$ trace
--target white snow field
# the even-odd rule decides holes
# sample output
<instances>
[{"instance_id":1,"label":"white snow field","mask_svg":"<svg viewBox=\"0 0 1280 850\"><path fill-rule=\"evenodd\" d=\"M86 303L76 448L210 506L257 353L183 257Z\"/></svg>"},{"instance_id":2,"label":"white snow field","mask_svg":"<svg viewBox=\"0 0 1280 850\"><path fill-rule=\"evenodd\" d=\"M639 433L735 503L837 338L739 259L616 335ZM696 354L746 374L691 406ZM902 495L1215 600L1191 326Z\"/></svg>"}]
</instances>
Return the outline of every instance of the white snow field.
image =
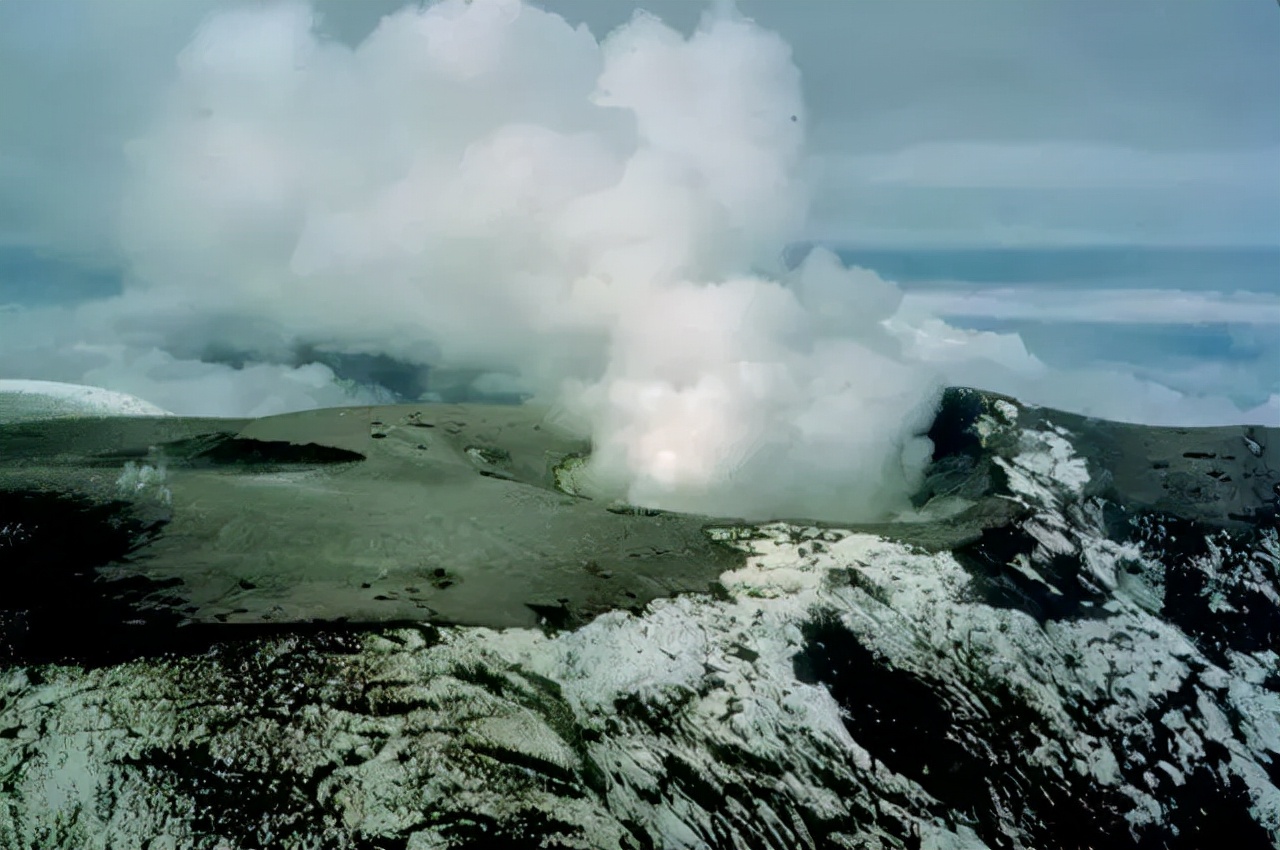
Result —
<instances>
[{"instance_id":1,"label":"white snow field","mask_svg":"<svg viewBox=\"0 0 1280 850\"><path fill-rule=\"evenodd\" d=\"M90 386L47 381L12 379L0 379L0 424L58 418L112 416L158 416L171 415L167 411L131 395Z\"/></svg>"}]
</instances>

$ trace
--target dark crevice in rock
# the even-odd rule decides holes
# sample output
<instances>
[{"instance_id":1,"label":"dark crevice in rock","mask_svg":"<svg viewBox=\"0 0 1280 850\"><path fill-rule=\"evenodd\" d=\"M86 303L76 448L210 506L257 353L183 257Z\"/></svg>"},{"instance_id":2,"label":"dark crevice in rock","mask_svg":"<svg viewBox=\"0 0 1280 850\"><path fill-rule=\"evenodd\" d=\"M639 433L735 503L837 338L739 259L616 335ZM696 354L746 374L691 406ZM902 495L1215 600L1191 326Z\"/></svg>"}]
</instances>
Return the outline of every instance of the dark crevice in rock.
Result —
<instances>
[{"instance_id":1,"label":"dark crevice in rock","mask_svg":"<svg viewBox=\"0 0 1280 850\"><path fill-rule=\"evenodd\" d=\"M1212 661L1227 664L1226 651L1257 652L1280 646L1280 608L1271 600L1280 595L1280 575L1273 564L1264 563L1262 528L1226 529L1163 514L1143 514L1135 517L1127 530L1129 540L1137 543L1162 566L1164 594L1162 616L1188 634Z\"/></svg>"},{"instance_id":2,"label":"dark crevice in rock","mask_svg":"<svg viewBox=\"0 0 1280 850\"><path fill-rule=\"evenodd\" d=\"M1082 850L1099 847L1141 846L1125 840L1128 829L1123 816L1130 804L1120 795L1075 775L1068 764L1054 774L1025 756L1048 737L1033 712L995 681L973 694L950 693L956 685L926 680L906 670L894 669L868 649L835 620L823 617L804 626L805 649L794 660L797 678L826 687L844 710L844 723L855 740L886 767L913 780L943 804L936 814L951 823L967 823L992 848L1018 847L1018 834L1030 836L1035 846L1049 850ZM983 713L975 714L975 701Z\"/></svg>"},{"instance_id":3,"label":"dark crevice in rock","mask_svg":"<svg viewBox=\"0 0 1280 850\"><path fill-rule=\"evenodd\" d=\"M564 604L558 603L554 605L533 603L526 603L526 606L538 616L540 624L547 633L552 634L557 632L571 630L583 625L583 619L575 610Z\"/></svg>"},{"instance_id":4,"label":"dark crevice in rock","mask_svg":"<svg viewBox=\"0 0 1280 850\"><path fill-rule=\"evenodd\" d=\"M910 674L889 668L836 621L824 618L806 624L802 630L806 648L794 658L795 674L800 681L825 686L845 711L844 721L851 734L878 762L920 783L933 795L971 811L983 801L982 775L960 745L948 735L952 716L927 684Z\"/></svg>"},{"instance_id":5,"label":"dark crevice in rock","mask_svg":"<svg viewBox=\"0 0 1280 850\"><path fill-rule=\"evenodd\" d=\"M189 465L194 467L209 466L270 467L304 465L322 465L365 461L365 455L354 451L315 443L297 444L285 441L267 441L238 437L223 437L211 445L190 456Z\"/></svg>"},{"instance_id":6,"label":"dark crevice in rock","mask_svg":"<svg viewBox=\"0 0 1280 850\"><path fill-rule=\"evenodd\" d=\"M1158 828L1148 827L1138 834L1136 846L1142 850L1200 850L1205 847L1226 846L1243 850L1264 850L1275 847L1266 831L1252 816L1249 790L1240 777L1227 768L1232 756L1225 746L1210 738L1201 738L1204 754L1190 763L1191 770L1178 781L1161 769L1159 762L1187 767L1187 763L1178 754L1184 751L1185 742L1165 721L1166 716L1180 714L1194 718L1199 714L1198 702L1207 696L1199 673L1193 672L1172 692L1158 700L1146 714L1152 739L1128 738L1122 730L1115 747L1118 753L1126 754L1120 765L1125 781L1133 786L1148 788L1163 804L1163 821Z\"/></svg>"},{"instance_id":7,"label":"dark crevice in rock","mask_svg":"<svg viewBox=\"0 0 1280 850\"><path fill-rule=\"evenodd\" d=\"M1095 604L1104 600L1106 596L1081 581L1081 564L1078 556L1061 554L1036 557L1037 541L1018 523L984 529L977 540L955 548L952 554L972 577L971 592L981 601L993 607L1018 610L1028 614L1042 624L1051 620L1098 616ZM1039 581L1012 566L1019 558L1030 564L1043 581Z\"/></svg>"},{"instance_id":8,"label":"dark crevice in rock","mask_svg":"<svg viewBox=\"0 0 1280 850\"><path fill-rule=\"evenodd\" d=\"M530 807L516 811L501 820L483 814L448 811L427 813L426 823L452 847L492 848L496 850L536 850L546 848L585 846L580 842L589 841L589 837L582 835L580 827L556 817L554 813ZM631 847L642 846L634 843Z\"/></svg>"},{"instance_id":9,"label":"dark crevice in rock","mask_svg":"<svg viewBox=\"0 0 1280 850\"><path fill-rule=\"evenodd\" d=\"M198 835L230 839L237 846L267 846L322 833L323 814L316 801L318 786L335 769L332 765L306 776L273 768L251 769L212 754L208 742L198 741L168 750L149 750L136 757L125 757L121 763L141 772L149 782L172 790L192 803L192 824Z\"/></svg>"},{"instance_id":10,"label":"dark crevice in rock","mask_svg":"<svg viewBox=\"0 0 1280 850\"><path fill-rule=\"evenodd\" d=\"M69 462L79 467L94 469L114 469L128 462L145 462L162 463L171 468L196 469L216 469L226 467L233 470L260 471L358 462L367 459L361 453L337 447L313 443L300 443L251 439L222 430L176 440L161 441L151 445L137 445L69 456L57 453L43 455L37 451L23 451L24 456L56 465ZM12 440L14 429L6 425L6 436Z\"/></svg>"},{"instance_id":11,"label":"dark crevice in rock","mask_svg":"<svg viewBox=\"0 0 1280 850\"><path fill-rule=\"evenodd\" d=\"M952 387L945 391L931 427L927 435L934 445L933 461L959 456L978 458L985 452L974 425L986 411L989 395L969 389Z\"/></svg>"},{"instance_id":12,"label":"dark crevice in rock","mask_svg":"<svg viewBox=\"0 0 1280 850\"><path fill-rule=\"evenodd\" d=\"M1259 764L1261 764L1273 785L1280 787L1280 751L1266 750L1263 755L1259 760Z\"/></svg>"}]
</instances>

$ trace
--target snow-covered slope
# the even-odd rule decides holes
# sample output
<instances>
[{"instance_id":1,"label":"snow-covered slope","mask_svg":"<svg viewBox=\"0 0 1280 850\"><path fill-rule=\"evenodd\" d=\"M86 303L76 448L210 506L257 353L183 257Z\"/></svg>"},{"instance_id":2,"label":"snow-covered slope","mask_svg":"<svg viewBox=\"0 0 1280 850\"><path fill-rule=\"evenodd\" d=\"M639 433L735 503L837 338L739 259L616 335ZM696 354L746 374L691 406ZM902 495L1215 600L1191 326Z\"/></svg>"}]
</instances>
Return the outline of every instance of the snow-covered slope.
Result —
<instances>
[{"instance_id":1,"label":"snow-covered slope","mask_svg":"<svg viewBox=\"0 0 1280 850\"><path fill-rule=\"evenodd\" d=\"M167 411L133 396L96 387L54 382L11 379L0 379L0 424L12 422L68 417L127 416L157 416L168 415Z\"/></svg>"},{"instance_id":2,"label":"snow-covered slope","mask_svg":"<svg viewBox=\"0 0 1280 850\"><path fill-rule=\"evenodd\" d=\"M718 592L660 599L634 611L614 610L574 630L312 625L236 643L229 634L209 652L85 668L13 664L0 672L0 846L15 847L403 848L510 847L635 848L1144 848L1274 848L1280 829L1280 541L1277 537L1273 431L1229 429L1200 433L1128 431L976 395L953 394L934 434L940 451L923 496L968 503L943 522L870 531L794 524L708 527L711 537L747 554L740 566L722 575Z\"/></svg>"}]
</instances>

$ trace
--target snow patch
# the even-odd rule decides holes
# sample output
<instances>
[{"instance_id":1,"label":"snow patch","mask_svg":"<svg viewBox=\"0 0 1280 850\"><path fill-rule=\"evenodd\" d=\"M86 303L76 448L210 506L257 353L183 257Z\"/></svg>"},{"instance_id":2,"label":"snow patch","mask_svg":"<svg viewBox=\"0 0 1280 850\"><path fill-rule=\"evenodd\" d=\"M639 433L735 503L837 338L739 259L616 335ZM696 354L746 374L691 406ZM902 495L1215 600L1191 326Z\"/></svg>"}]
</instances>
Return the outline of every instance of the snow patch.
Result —
<instances>
[{"instance_id":1,"label":"snow patch","mask_svg":"<svg viewBox=\"0 0 1280 850\"><path fill-rule=\"evenodd\" d=\"M57 418L115 416L168 416L169 412L137 397L97 387L64 383L32 380L0 379L0 423L27 421Z\"/></svg>"},{"instance_id":2,"label":"snow patch","mask_svg":"<svg viewBox=\"0 0 1280 850\"><path fill-rule=\"evenodd\" d=\"M1026 429L1021 432L1019 450L1011 461L997 456L996 461L1008 475L1010 489L1025 500L1027 505L1056 506L1059 500L1055 490L1061 490L1071 496L1080 496L1090 479L1088 468L1084 459L1077 457L1065 430L1056 428L1050 431Z\"/></svg>"}]
</instances>

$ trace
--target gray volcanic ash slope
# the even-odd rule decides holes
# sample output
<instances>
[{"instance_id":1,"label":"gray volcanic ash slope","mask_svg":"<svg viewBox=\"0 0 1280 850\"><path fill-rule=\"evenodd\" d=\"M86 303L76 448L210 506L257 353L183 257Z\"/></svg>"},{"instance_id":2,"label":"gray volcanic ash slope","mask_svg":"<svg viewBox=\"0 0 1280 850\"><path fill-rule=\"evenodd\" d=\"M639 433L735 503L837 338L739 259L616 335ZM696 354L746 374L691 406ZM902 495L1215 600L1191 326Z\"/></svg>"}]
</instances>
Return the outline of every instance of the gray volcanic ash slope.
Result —
<instances>
[{"instance_id":1,"label":"gray volcanic ash slope","mask_svg":"<svg viewBox=\"0 0 1280 850\"><path fill-rule=\"evenodd\" d=\"M144 575L140 566L174 517L59 496L57 516L99 554L39 531L46 491L9 491L5 510L26 510L26 520L0 519L6 592L0 613L11 646L0 679L0 846L18 848L439 848L456 847L1263 848L1276 846L1280 824L1280 544L1277 538L1276 428L1154 429L1088 420L971 391L949 390L931 435L938 449L913 522L845 529L792 522L753 526L687 518L722 560L712 589L675 588L590 609L571 599L539 627L325 621L179 622L201 576ZM58 665L32 636L56 641L46 579L34 572L57 568L75 617L97 621L113 651L100 655L68 639ZM127 641L109 619L134 622Z\"/></svg>"}]
</instances>

